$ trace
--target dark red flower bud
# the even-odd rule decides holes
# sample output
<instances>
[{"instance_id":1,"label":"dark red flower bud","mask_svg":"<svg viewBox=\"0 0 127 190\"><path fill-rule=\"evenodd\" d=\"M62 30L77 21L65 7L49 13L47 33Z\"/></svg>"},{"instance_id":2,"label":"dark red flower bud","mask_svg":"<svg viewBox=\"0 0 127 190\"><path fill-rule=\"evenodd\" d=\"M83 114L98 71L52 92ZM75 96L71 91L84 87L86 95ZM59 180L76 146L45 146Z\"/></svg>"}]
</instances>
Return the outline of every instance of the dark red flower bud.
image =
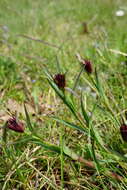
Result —
<instances>
[{"instance_id":1,"label":"dark red flower bud","mask_svg":"<svg viewBox=\"0 0 127 190\"><path fill-rule=\"evenodd\" d=\"M54 77L54 81L57 86L61 89L64 89L66 84L65 78L65 74L56 74Z\"/></svg>"},{"instance_id":2,"label":"dark red flower bud","mask_svg":"<svg viewBox=\"0 0 127 190\"><path fill-rule=\"evenodd\" d=\"M10 118L7 122L7 123L6 127L14 131L22 133L23 131L24 133L24 127L23 123L19 122L18 123L15 117L12 118Z\"/></svg>"},{"instance_id":3,"label":"dark red flower bud","mask_svg":"<svg viewBox=\"0 0 127 190\"><path fill-rule=\"evenodd\" d=\"M127 142L127 125L126 124L122 124L120 128L121 135L123 139L123 140Z\"/></svg>"},{"instance_id":4,"label":"dark red flower bud","mask_svg":"<svg viewBox=\"0 0 127 190\"><path fill-rule=\"evenodd\" d=\"M92 73L93 69L92 70L92 65L91 61L87 60L84 60L82 63L87 73Z\"/></svg>"}]
</instances>

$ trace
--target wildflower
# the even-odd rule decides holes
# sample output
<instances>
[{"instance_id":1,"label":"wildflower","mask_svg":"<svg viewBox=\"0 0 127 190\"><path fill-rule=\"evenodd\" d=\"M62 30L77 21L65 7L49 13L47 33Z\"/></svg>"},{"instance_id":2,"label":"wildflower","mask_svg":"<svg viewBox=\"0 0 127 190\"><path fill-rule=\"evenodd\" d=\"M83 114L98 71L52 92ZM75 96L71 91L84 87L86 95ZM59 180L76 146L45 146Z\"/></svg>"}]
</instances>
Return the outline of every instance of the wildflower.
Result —
<instances>
[{"instance_id":1,"label":"wildflower","mask_svg":"<svg viewBox=\"0 0 127 190\"><path fill-rule=\"evenodd\" d=\"M88 74L89 72L89 74L93 72L92 64L90 60L83 59L80 55L80 54L77 53L76 56L78 60L82 65L85 69Z\"/></svg>"},{"instance_id":2,"label":"wildflower","mask_svg":"<svg viewBox=\"0 0 127 190\"><path fill-rule=\"evenodd\" d=\"M120 129L121 135L123 139L123 140L127 142L127 123L126 125L125 123L121 125Z\"/></svg>"},{"instance_id":3,"label":"wildflower","mask_svg":"<svg viewBox=\"0 0 127 190\"><path fill-rule=\"evenodd\" d=\"M92 74L93 68L92 70L92 65L91 61L87 60L84 60L82 63L84 67L85 65L84 69L85 67L86 72L90 74L91 72Z\"/></svg>"},{"instance_id":4,"label":"wildflower","mask_svg":"<svg viewBox=\"0 0 127 190\"><path fill-rule=\"evenodd\" d=\"M118 17L124 16L125 12L123 10L120 10L116 11L116 16L120 16Z\"/></svg>"},{"instance_id":5,"label":"wildflower","mask_svg":"<svg viewBox=\"0 0 127 190\"><path fill-rule=\"evenodd\" d=\"M17 121L15 117L10 118L7 122L7 123L6 127L14 131L22 133L23 131L24 133L24 127L23 123Z\"/></svg>"},{"instance_id":6,"label":"wildflower","mask_svg":"<svg viewBox=\"0 0 127 190\"><path fill-rule=\"evenodd\" d=\"M56 74L54 77L54 81L57 86L61 89L64 89L66 84L65 78L65 74Z\"/></svg>"},{"instance_id":7,"label":"wildflower","mask_svg":"<svg viewBox=\"0 0 127 190\"><path fill-rule=\"evenodd\" d=\"M35 83L37 81L34 79L30 81L33 83Z\"/></svg>"}]
</instances>

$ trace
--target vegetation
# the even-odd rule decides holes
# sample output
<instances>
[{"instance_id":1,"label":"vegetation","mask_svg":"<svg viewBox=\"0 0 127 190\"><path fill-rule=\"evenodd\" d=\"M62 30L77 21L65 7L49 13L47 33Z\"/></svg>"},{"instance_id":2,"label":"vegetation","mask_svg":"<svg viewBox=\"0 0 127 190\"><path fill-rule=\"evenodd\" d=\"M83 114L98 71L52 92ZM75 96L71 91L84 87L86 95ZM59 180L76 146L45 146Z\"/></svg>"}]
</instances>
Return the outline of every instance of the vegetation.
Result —
<instances>
[{"instance_id":1,"label":"vegetation","mask_svg":"<svg viewBox=\"0 0 127 190\"><path fill-rule=\"evenodd\" d=\"M127 126L126 122L127 116L127 42L126 26L127 4L126 0L58 0L24 0L20 1L16 0L1 0L0 5L1 9L0 14L0 116L0 190L7 190L82 190L82 189L89 190L126 190L127 185L127 181L126 177L127 173L127 134L126 130Z\"/></svg>"}]
</instances>

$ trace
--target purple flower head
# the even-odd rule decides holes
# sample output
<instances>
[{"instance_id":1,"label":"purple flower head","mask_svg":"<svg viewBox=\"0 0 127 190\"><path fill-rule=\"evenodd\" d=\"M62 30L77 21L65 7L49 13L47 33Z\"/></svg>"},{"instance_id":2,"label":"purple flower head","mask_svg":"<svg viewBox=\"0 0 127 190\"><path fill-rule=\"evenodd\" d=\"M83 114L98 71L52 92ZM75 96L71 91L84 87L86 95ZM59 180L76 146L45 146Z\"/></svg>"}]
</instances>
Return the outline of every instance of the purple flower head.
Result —
<instances>
[{"instance_id":1,"label":"purple flower head","mask_svg":"<svg viewBox=\"0 0 127 190\"><path fill-rule=\"evenodd\" d=\"M120 129L121 135L123 139L123 140L127 142L127 125L125 123L121 125Z\"/></svg>"},{"instance_id":2,"label":"purple flower head","mask_svg":"<svg viewBox=\"0 0 127 190\"><path fill-rule=\"evenodd\" d=\"M84 69L85 69L88 74L90 74L94 71L93 70L92 64L90 60L84 59L81 57L79 53L77 53L76 56L78 60L81 64Z\"/></svg>"},{"instance_id":3,"label":"purple flower head","mask_svg":"<svg viewBox=\"0 0 127 190\"><path fill-rule=\"evenodd\" d=\"M57 74L54 76L54 80L55 84L59 87L57 88L64 89L66 84L65 78L65 74Z\"/></svg>"},{"instance_id":4,"label":"purple flower head","mask_svg":"<svg viewBox=\"0 0 127 190\"><path fill-rule=\"evenodd\" d=\"M24 127L23 123L19 122L18 123L15 117L10 118L7 122L7 123L6 127L14 131L22 133L24 132Z\"/></svg>"},{"instance_id":5,"label":"purple flower head","mask_svg":"<svg viewBox=\"0 0 127 190\"><path fill-rule=\"evenodd\" d=\"M92 64L91 61L87 60L84 60L82 63L87 73L89 73L89 74L93 72Z\"/></svg>"}]
</instances>

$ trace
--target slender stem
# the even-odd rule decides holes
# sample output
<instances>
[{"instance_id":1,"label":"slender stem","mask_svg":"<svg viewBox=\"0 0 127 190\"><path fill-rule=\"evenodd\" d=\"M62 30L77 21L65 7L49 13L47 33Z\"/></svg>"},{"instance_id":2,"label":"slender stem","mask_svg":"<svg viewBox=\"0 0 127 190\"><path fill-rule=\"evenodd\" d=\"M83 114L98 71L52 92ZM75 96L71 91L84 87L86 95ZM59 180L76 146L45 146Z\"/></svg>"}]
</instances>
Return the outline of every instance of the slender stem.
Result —
<instances>
[{"instance_id":1,"label":"slender stem","mask_svg":"<svg viewBox=\"0 0 127 190\"><path fill-rule=\"evenodd\" d=\"M72 89L74 91L78 83L80 77L84 69L84 67L82 67L75 81L74 85Z\"/></svg>"},{"instance_id":2,"label":"slender stem","mask_svg":"<svg viewBox=\"0 0 127 190\"><path fill-rule=\"evenodd\" d=\"M3 127L2 129L3 129L2 139L4 143L5 144L6 144L7 138L7 127L6 129L7 122L6 122Z\"/></svg>"},{"instance_id":3,"label":"slender stem","mask_svg":"<svg viewBox=\"0 0 127 190\"><path fill-rule=\"evenodd\" d=\"M62 72L61 69L60 65L57 54L56 56L56 60L57 66L57 72L60 73Z\"/></svg>"},{"instance_id":4,"label":"slender stem","mask_svg":"<svg viewBox=\"0 0 127 190\"><path fill-rule=\"evenodd\" d=\"M60 156L61 164L61 187L63 190L64 186L64 161L63 148L64 141L63 137L64 133L63 128L61 125L60 134L60 142L61 152Z\"/></svg>"}]
</instances>

